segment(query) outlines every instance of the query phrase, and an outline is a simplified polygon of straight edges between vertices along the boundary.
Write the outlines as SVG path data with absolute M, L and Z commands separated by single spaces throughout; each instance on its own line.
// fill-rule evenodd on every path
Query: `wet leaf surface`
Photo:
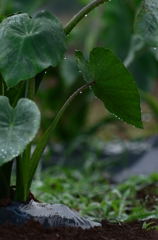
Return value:
M 96 97 L 98 97 L 104 103 L 105 107 L 109 111 L 115 116 L 119 119 L 132 125 L 139 128 L 143 128 L 141 117 L 140 101 L 140 97 L 138 92 L 136 83 L 133 77 L 120 60 L 109 50 L 102 47 L 98 47 L 93 49 L 90 53 L 90 59 L 88 62 L 81 51 L 76 51 L 76 54 L 78 67 L 83 75 L 84 80 L 88 83 L 94 82 L 97 84 L 92 85 L 92 89 Z
M 1 39 L 0 50 L 1 53 L 0 58 L 0 64 L 1 72 L 5 81 L 9 87 L 15 86 L 19 81 L 28 79 L 33 77 L 39 73 L 43 70 L 51 66 L 55 67 L 61 60 L 66 49 L 65 45 L 66 37 L 61 23 L 54 15 L 47 11 L 42 11 L 36 15 L 33 19 L 26 14 L 19 14 L 9 17 L 3 21 L 0 25 L 0 41 Z
M 3 96 L 0 96 L 0 147 L 1 145 L 0 152 L 0 166 L 7 162 L 11 160 L 15 157 L 22 153 L 25 148 L 30 141 L 34 138 L 39 128 L 40 124 L 40 113 L 35 103 L 30 100 L 26 99 L 20 99 L 17 105 L 14 109 L 11 107 L 7 98 Z

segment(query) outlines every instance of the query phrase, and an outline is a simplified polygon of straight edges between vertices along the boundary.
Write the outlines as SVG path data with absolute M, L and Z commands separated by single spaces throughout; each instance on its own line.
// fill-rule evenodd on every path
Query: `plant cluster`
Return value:
M 86 83 L 74 92 L 65 103 L 57 115 L 53 122 L 40 139 L 33 153 L 31 155 L 31 148 L 32 142 L 40 126 L 40 112 L 34 100 L 37 92 L 42 81 L 45 72 L 48 67 L 56 67 L 62 60 L 67 49 L 66 44 L 67 37 L 78 23 L 92 10 L 104 3 L 109 4 L 107 0 L 95 0 L 86 6 L 69 21 L 64 28 L 58 18 L 48 11 L 41 11 L 33 18 L 26 13 L 19 13 L 13 14 L 7 17 L 0 14 L 1 23 L 0 24 L 0 71 L 1 75 L 0 80 L 0 176 L 0 199 L 5 198 L 10 198 L 10 182 L 13 162 L 16 161 L 16 185 L 14 201 L 25 201 L 27 200 L 33 177 L 41 157 L 52 133 L 62 115 L 67 107 L 77 94 L 88 88 L 92 89 L 95 96 L 101 100 L 104 104 L 106 109 L 118 118 L 138 128 L 143 128 L 141 117 L 140 98 L 135 80 L 131 74 L 123 64 L 110 50 L 103 47 L 99 47 L 93 48 L 90 52 L 88 61 L 80 50 L 76 50 L 75 54 L 78 67 Z M 147 8 L 151 9 L 151 2 L 156 5 L 155 1 L 146 1 L 136 19 L 135 30 L 143 39 L 145 34 L 145 40 L 155 47 L 155 36 L 153 33 L 148 20 Z M 146 34 L 147 26 L 150 31 Z M 149 11 L 151 17 L 153 12 Z

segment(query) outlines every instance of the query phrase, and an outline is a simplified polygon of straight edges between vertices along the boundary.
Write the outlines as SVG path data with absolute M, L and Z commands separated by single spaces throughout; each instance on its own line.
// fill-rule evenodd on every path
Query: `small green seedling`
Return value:
M 154 222 L 150 222 L 148 223 L 144 222 L 142 226 L 142 229 L 146 229 L 147 231 L 150 230 L 155 230 L 153 229 L 158 230 L 158 226 L 150 226 L 154 224 Z
M 0 199 L 6 198 L 10 198 L 10 182 L 13 162 L 16 161 L 16 184 L 14 201 L 25 201 L 27 200 L 33 177 L 44 150 L 57 124 L 67 107 L 77 94 L 88 88 L 92 89 L 95 96 L 101 100 L 104 104 L 106 109 L 119 119 L 138 128 L 143 128 L 141 117 L 140 98 L 135 80 L 129 71 L 123 64 L 110 50 L 103 47 L 97 47 L 91 50 L 87 60 L 82 52 L 76 49 L 75 54 L 78 67 L 86 83 L 75 91 L 65 103 L 57 115 L 51 126 L 48 128 L 39 141 L 32 155 L 31 148 L 32 141 L 37 133 L 40 126 L 40 112 L 34 100 L 39 87 L 43 79 L 44 73 L 48 67 L 56 67 L 62 60 L 67 49 L 66 44 L 67 37 L 78 23 L 92 10 L 104 3 L 110 4 L 109 0 L 95 0 L 86 6 L 69 21 L 64 28 L 58 18 L 48 11 L 41 11 L 33 18 L 26 13 L 17 13 L 7 17 L 2 15 L 0 10 L 0 74 Z M 136 32 L 140 32 L 138 24 L 136 21 Z

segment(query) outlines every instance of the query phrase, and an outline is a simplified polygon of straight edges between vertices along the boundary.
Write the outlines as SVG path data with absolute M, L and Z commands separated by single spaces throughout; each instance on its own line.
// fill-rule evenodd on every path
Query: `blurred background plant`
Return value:
M 133 27 L 135 17 L 143 1 L 141 0 L 122 0 L 114 1 L 109 0 L 109 3 L 102 5 L 90 13 L 78 25 L 67 38 L 67 46 L 68 50 L 63 60 L 59 66 L 55 68 L 48 68 L 45 74 L 45 79 L 42 84 L 36 98 L 37 103 L 41 111 L 42 117 L 41 129 L 37 138 L 47 129 L 63 104 L 72 93 L 84 83 L 76 64 L 75 56 L 75 49 L 84 51 L 85 55 L 89 54 L 93 47 L 102 46 L 111 50 L 117 57 L 121 59 L 133 75 L 137 83 L 141 96 L 142 118 L 144 125 L 144 131 L 132 127 L 115 118 L 105 110 L 103 105 L 99 100 L 95 98 L 90 89 L 75 98 L 70 108 L 67 109 L 55 130 L 50 142 L 50 146 L 46 150 L 44 160 L 42 164 L 39 168 L 49 166 L 50 163 L 63 165 L 68 158 L 67 166 L 79 167 L 80 165 L 85 166 L 83 160 L 87 160 L 86 163 L 93 167 L 93 160 L 97 165 L 97 160 L 101 155 L 100 149 L 104 149 L 108 141 L 119 141 L 121 145 L 128 140 L 141 140 L 152 135 L 157 135 L 158 129 L 158 50 L 148 46 L 134 34 Z M 15 12 L 27 12 L 33 16 L 41 9 L 48 10 L 55 14 L 61 20 L 64 26 L 69 21 L 74 14 L 78 12 L 82 7 L 91 2 L 90 0 L 71 0 L 67 1 L 61 0 L 33 0 L 3 0 L 2 3 L 3 8 L 1 13 L 8 14 Z M 64 187 L 56 180 L 51 180 L 55 186 L 55 191 Z M 77 175 L 73 178 L 80 181 L 83 177 L 80 172 L 73 172 Z M 118 164 L 117 157 L 112 162 L 108 160 L 108 164 Z M 67 175 L 63 172 L 60 179 L 64 182 Z M 121 199 L 122 195 L 116 190 L 114 195 Z M 73 195 L 70 189 L 65 188 L 66 191 Z M 83 203 L 88 206 L 84 199 L 80 197 Z M 103 199 L 101 203 L 102 206 L 106 205 Z M 71 156 L 72 151 L 76 151 L 76 154 Z M 108 209 L 112 208 L 109 201 Z M 61 198 L 68 199 L 63 194 Z M 54 154 L 53 162 L 50 157 Z M 97 180 L 101 178 L 98 177 L 93 173 Z M 95 151 L 95 157 L 91 152 Z M 53 171 L 50 175 L 56 175 Z M 104 168 L 108 169 L 107 163 Z M 47 177 L 43 184 L 48 181 Z M 42 194 L 42 200 L 47 200 L 45 199 Z M 93 203 L 92 209 L 96 207 Z M 69 205 L 73 206 L 70 200 Z M 81 181 L 81 185 L 86 183 Z M 122 210 L 114 209 L 118 212 Z M 36 176 L 38 181 L 38 173 Z M 51 200 L 56 201 L 56 198 Z M 63 201 L 66 205 L 66 200 Z M 48 185 L 50 185 L 51 179 Z

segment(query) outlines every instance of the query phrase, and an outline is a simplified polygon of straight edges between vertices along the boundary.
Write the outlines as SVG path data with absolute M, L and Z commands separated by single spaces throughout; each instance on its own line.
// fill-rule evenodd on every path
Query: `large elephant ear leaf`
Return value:
M 153 47 L 158 47 L 158 1 L 156 0 L 143 0 L 143 3 L 141 8 L 139 12 L 136 17 L 134 27 L 135 33 L 150 46 Z
M 8 87 L 15 86 L 19 81 L 28 79 L 33 77 L 42 71 L 50 66 L 54 67 L 58 65 L 63 57 L 66 50 L 65 41 L 66 43 L 66 36 L 64 32 L 63 27 L 61 23 L 54 15 L 47 11 L 39 12 L 33 19 L 26 14 L 19 14 L 9 17 L 3 21 L 0 25 L 0 65 L 1 73 Z
M 136 83 L 133 77 L 120 60 L 109 50 L 102 47 L 98 47 L 93 49 L 90 54 L 90 59 L 88 62 L 84 57 L 82 52 L 76 51 L 77 62 L 79 70 L 82 72 L 84 78 L 87 83 L 92 83 L 92 89 L 94 93 L 104 104 L 107 109 L 113 114 L 120 119 L 134 126 L 139 128 L 143 128 L 143 125 L 141 119 L 140 98 L 137 87 Z
M 4 96 L 0 96 L 0 166 L 9 161 L 23 152 L 27 145 L 35 136 L 39 128 L 40 124 L 40 113 L 37 106 L 36 105 L 33 101 L 26 99 L 20 99 L 17 105 L 14 109 L 10 106 L 8 98 Z

